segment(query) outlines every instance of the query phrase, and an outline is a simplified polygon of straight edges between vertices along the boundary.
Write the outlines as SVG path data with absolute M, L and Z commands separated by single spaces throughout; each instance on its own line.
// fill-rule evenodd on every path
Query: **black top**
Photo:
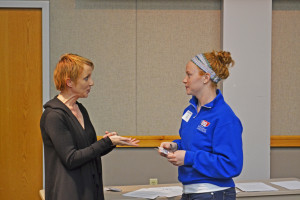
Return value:
M 111 141 L 108 137 L 97 141 L 96 133 L 86 110 L 82 104 L 76 102 L 83 116 L 85 129 L 83 128 L 77 119 L 66 105 L 59 100 L 57 96 L 44 105 L 45 110 L 41 118 L 40 125 L 44 146 L 45 172 L 45 200 L 103 200 L 104 198 L 103 192 L 102 173 L 101 156 L 102 156 L 110 152 L 114 147 Z

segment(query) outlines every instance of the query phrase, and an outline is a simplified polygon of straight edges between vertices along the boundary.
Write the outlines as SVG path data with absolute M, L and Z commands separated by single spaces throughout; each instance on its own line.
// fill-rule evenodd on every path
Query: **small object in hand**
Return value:
M 161 147 L 158 147 L 159 151 L 164 154 L 166 155 L 170 152 L 169 151 Z

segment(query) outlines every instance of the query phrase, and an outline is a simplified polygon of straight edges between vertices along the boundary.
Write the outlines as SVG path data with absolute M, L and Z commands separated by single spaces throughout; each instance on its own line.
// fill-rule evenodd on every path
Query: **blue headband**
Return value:
M 193 63 L 205 72 L 210 74 L 210 77 L 213 82 L 217 83 L 221 80 L 212 69 L 212 68 L 207 60 L 203 54 L 199 54 L 197 55 L 193 58 L 191 60 Z

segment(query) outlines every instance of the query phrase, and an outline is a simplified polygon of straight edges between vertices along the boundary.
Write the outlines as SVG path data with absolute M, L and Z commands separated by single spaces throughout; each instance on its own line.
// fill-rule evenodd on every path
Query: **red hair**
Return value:
M 76 83 L 83 70 L 83 66 L 86 65 L 91 66 L 93 70 L 94 68 L 94 64 L 88 59 L 75 54 L 72 54 L 68 53 L 70 54 L 65 54 L 61 56 L 59 62 L 58 62 L 54 71 L 54 82 L 57 90 L 62 91 L 64 91 L 66 87 L 66 81 L 68 78 L 75 82 L 76 85 Z

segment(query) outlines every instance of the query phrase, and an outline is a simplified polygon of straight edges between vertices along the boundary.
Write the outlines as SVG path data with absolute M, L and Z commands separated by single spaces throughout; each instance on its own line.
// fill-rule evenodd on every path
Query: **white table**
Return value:
M 262 182 L 275 188 L 279 190 L 275 191 L 259 192 L 247 192 L 239 191 L 237 194 L 237 199 L 242 200 L 300 200 L 300 190 L 289 190 L 285 188 L 272 184 L 270 183 L 272 182 L 283 181 L 288 181 L 295 180 L 300 181 L 299 179 L 295 178 L 282 178 L 278 179 L 261 180 L 249 181 L 236 181 L 236 183 L 245 183 L 258 182 Z M 121 186 L 112 186 L 113 188 L 117 188 L 122 190 L 122 192 L 116 192 L 106 191 L 104 192 L 106 200 L 129 200 L 127 199 L 136 200 L 145 200 L 141 198 L 126 197 L 122 195 L 122 194 L 133 191 L 143 188 L 156 187 L 160 187 L 175 186 L 182 185 L 177 183 L 178 184 L 159 184 L 155 186 L 153 185 L 143 185 Z M 180 200 L 181 196 L 176 196 L 178 197 L 168 198 L 164 198 L 162 197 L 156 199 L 158 200 Z

